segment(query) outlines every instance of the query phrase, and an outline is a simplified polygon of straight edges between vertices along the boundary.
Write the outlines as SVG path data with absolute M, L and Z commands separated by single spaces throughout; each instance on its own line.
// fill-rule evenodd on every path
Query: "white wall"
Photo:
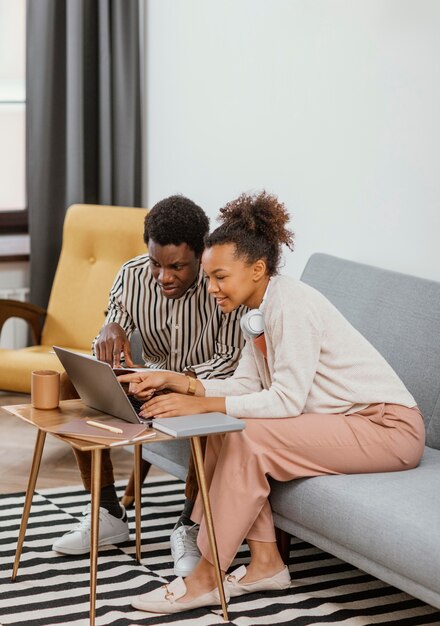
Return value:
M 147 0 L 147 171 L 147 206 L 172 193 L 181 192 L 199 202 L 213 219 L 221 205 L 244 191 L 264 188 L 278 195 L 288 206 L 296 236 L 296 251 L 286 257 L 288 272 L 298 276 L 311 252 L 320 251 L 433 279 L 440 280 L 440 82 L 440 2 L 433 0 Z

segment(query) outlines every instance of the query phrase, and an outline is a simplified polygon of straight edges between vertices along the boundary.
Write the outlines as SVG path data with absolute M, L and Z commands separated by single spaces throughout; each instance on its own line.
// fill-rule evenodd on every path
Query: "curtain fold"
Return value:
M 142 197 L 141 180 L 141 70 L 139 26 L 139 0 L 27 0 L 27 187 L 31 244 L 31 301 L 46 307 L 61 247 L 62 230 L 66 208 L 75 202 L 140 206 Z

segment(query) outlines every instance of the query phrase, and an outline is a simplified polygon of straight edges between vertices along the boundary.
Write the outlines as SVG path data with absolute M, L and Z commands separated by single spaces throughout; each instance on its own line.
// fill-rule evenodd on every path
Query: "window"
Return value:
M 0 192 L 0 223 L 2 230 L 10 230 L 14 225 L 25 224 L 26 220 L 25 149 L 25 120 L 26 104 L 25 81 L 26 13 L 26 0 L 0 0 L 0 161 L 0 173 L 1 177 Z

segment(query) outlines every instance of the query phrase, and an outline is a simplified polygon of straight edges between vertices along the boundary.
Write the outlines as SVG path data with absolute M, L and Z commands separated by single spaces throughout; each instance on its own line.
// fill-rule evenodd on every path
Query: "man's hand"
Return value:
M 95 344 L 95 353 L 98 360 L 103 361 L 109 364 L 114 368 L 120 367 L 121 356 L 121 352 L 123 353 L 126 365 L 129 367 L 134 367 L 131 355 L 131 348 L 130 343 L 124 330 L 118 323 L 111 323 L 102 327 L 98 338 Z

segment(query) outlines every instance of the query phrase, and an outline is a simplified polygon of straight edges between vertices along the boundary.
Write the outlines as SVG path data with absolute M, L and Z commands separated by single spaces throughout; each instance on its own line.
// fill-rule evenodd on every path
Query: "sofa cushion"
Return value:
M 414 397 L 424 417 L 427 430 L 427 445 L 440 450 L 440 283 L 410 276 L 322 254 L 314 254 L 310 258 L 300 279 L 324 294 L 361 333 L 372 343 L 391 365 Z
M 31 373 L 35 370 L 55 370 L 61 373 L 65 371 L 54 351 L 52 345 L 38 345 L 20 349 L 0 349 L 0 377 L 2 390 L 9 390 L 20 393 L 25 393 L 29 394 L 31 390 Z M 90 353 L 90 349 L 86 351 L 82 351 L 66 346 L 67 348 L 77 352 Z
M 429 446 L 435 448 L 440 449 L 440 418 L 437 411 L 432 417 L 429 423 L 427 430 L 426 441 Z
M 440 452 L 425 447 L 425 453 L 419 467 L 404 472 L 327 476 L 296 480 L 285 483 L 273 482 L 271 496 L 271 505 L 274 512 L 319 534 L 324 537 L 396 572 L 417 581 L 428 588 L 440 593 L 440 544 L 439 539 L 440 517 L 440 490 L 432 487 L 438 484 L 440 473 Z

